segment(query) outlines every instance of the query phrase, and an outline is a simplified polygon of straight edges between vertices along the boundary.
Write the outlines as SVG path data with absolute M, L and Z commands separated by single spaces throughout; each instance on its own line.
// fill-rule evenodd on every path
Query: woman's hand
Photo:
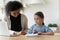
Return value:
M 26 33 L 22 31 L 18 32 L 15 32 L 16 35 L 25 35 Z
M 21 30 L 20 35 L 25 35 L 27 33 L 22 31 Z
M 38 32 L 38 35 L 41 35 L 42 33 L 43 32 Z

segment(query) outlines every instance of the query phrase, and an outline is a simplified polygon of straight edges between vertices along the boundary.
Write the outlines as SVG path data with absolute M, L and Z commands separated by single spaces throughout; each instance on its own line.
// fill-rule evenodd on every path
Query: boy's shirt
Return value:
M 53 32 L 50 28 L 45 26 L 46 25 L 37 26 L 39 25 L 32 25 L 32 27 L 30 28 L 28 33 L 31 34 L 33 30 L 36 30 L 38 34 L 38 32 L 41 32 L 45 33 L 49 32 Z

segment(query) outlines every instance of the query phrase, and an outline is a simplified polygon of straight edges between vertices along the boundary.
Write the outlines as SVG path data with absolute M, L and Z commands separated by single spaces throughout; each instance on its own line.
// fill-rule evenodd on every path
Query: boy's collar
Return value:
M 34 26 L 44 26 L 42 25 L 34 24 L 36 25 Z

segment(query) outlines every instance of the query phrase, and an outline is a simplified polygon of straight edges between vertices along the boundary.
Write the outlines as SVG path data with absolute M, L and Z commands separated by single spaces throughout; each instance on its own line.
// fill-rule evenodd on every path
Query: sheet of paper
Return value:
M 37 36 L 39 35 L 37 34 L 26 34 L 25 36 L 31 37 L 30 36 L 32 37 Z

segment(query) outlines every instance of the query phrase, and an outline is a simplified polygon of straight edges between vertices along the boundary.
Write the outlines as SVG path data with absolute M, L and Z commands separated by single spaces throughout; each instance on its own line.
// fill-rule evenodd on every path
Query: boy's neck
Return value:
M 41 26 L 42 26 L 42 24 L 36 24 L 34 25 Z

